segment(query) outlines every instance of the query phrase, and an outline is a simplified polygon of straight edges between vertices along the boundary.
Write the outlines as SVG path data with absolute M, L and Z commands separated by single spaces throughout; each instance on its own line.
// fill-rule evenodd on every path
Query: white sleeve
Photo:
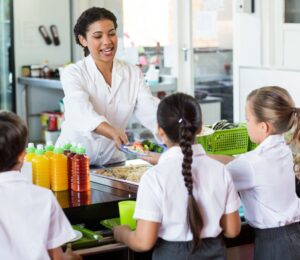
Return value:
M 63 70 L 61 80 L 65 96 L 64 99 L 65 113 L 65 117 L 66 121 L 70 126 L 78 131 L 86 131 L 90 132 L 94 130 L 97 126 L 103 122 L 107 122 L 107 119 L 103 116 L 99 115 L 94 109 L 93 105 L 90 101 L 90 97 L 85 88 L 84 84 L 88 84 L 84 79 L 88 75 L 82 75 L 82 72 L 78 66 L 79 65 L 72 64 Z
M 240 156 L 232 161 L 226 165 L 226 169 L 228 170 L 232 177 L 235 186 L 238 192 L 239 191 L 250 189 L 254 187 L 255 178 L 254 177 L 254 171 L 252 165 L 248 162 L 250 161 L 243 157 L 245 156 Z
M 225 181 L 227 185 L 227 192 L 225 210 L 225 214 L 233 213 L 235 211 L 239 209 L 241 202 L 240 204 L 240 199 L 233 182 L 231 176 L 226 169 L 224 169 L 225 171 Z
M 159 190 L 160 185 L 157 183 L 156 179 L 151 176 L 155 173 L 150 169 L 142 176 L 139 187 L 137 195 L 136 206 L 134 216 L 135 219 L 140 219 L 155 222 L 161 223 L 162 219 L 162 194 Z
M 76 235 L 73 229 L 57 201 L 53 194 L 51 192 L 50 198 L 51 196 L 50 204 L 51 202 L 51 213 L 49 226 L 48 233 L 47 245 L 47 249 L 53 249 L 59 247 L 64 244 L 76 237 Z
M 160 100 L 152 95 L 150 88 L 146 84 L 143 76 L 141 72 L 139 72 L 139 88 L 137 96 L 137 102 L 135 108 L 134 113 L 138 120 L 155 135 L 156 130 L 157 126 L 157 120 L 156 116 L 158 105 Z

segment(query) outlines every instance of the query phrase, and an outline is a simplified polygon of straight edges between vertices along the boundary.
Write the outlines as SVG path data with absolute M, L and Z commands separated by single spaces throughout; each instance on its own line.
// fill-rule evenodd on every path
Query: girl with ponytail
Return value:
M 181 92 L 164 98 L 160 103 L 157 111 L 158 133 L 169 149 L 159 157 L 158 164 L 154 166 L 143 175 L 139 187 L 134 217 L 137 219 L 137 227 L 135 231 L 131 231 L 128 226 L 119 226 L 114 229 L 114 236 L 116 240 L 124 243 L 136 251 L 146 251 L 154 247 L 152 259 L 225 259 L 225 248 L 221 238 L 222 233 L 228 237 L 236 237 L 240 231 L 240 219 L 237 211 L 240 205 L 240 201 L 230 176 L 223 165 L 207 156 L 200 144 L 194 145 L 196 134 L 201 133 L 202 123 L 202 118 L 200 106 L 194 98 Z
M 231 174 L 236 188 L 239 192 L 243 203 L 246 221 L 255 229 L 255 237 L 254 260 L 263 260 L 270 259 L 274 260 L 289 259 L 293 260 L 300 259 L 300 201 L 296 194 L 295 187 L 295 176 L 294 171 L 300 167 L 293 165 L 293 156 L 290 148 L 285 141 L 283 134 L 288 131 L 294 132 L 292 142 L 299 147 L 300 121 L 300 109 L 296 107 L 292 98 L 286 90 L 280 87 L 272 86 L 259 88 L 254 90 L 248 95 L 246 103 L 246 116 L 248 132 L 250 138 L 254 143 L 259 144 L 255 149 L 236 158 L 224 157 L 219 157 L 219 160 L 227 163 L 226 167 Z

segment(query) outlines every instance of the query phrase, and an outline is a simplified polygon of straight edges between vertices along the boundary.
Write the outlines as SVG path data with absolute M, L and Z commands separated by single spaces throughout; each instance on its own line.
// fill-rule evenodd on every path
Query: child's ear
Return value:
M 158 134 L 161 139 L 164 139 L 162 138 L 166 135 L 163 129 L 158 125 L 157 127 L 158 131 Z
M 198 128 L 195 134 L 197 135 L 201 133 L 203 128 L 202 126 Z
M 261 122 L 261 128 L 263 131 L 263 132 L 267 134 L 271 134 L 273 130 L 273 128 L 271 124 L 267 122 Z
M 24 158 L 26 154 L 26 151 L 24 150 L 19 154 L 18 158 L 18 162 L 21 163 L 25 162 L 24 161 Z

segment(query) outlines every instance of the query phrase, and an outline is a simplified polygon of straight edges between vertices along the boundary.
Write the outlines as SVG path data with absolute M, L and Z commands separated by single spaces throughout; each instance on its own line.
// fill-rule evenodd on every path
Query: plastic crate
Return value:
M 250 139 L 249 137 L 248 146 L 248 151 L 251 151 L 255 149 L 255 148 L 259 145 L 255 143 L 250 140 Z
M 233 155 L 240 154 L 244 153 L 248 151 L 248 144 L 249 140 L 246 126 L 243 124 L 237 127 L 232 129 L 220 130 L 216 130 L 212 135 L 204 136 L 197 136 L 196 141 L 198 143 L 200 143 L 208 154 L 214 154 Z

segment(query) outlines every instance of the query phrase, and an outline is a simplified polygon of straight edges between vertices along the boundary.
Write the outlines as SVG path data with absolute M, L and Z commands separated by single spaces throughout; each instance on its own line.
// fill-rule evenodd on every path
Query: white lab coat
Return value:
M 111 87 L 106 83 L 102 75 L 98 70 L 94 61 L 90 55 L 75 64 L 71 64 L 63 71 L 61 79 L 64 92 L 65 120 L 62 125 L 62 132 L 57 142 L 60 146 L 65 141 L 80 143 L 85 147 L 90 158 L 90 164 L 95 164 L 99 165 L 121 161 L 125 159 L 124 154 L 117 149 L 113 141 L 103 136 L 97 134 L 93 131 L 101 122 L 107 122 L 116 128 L 125 130 L 128 124 L 129 119 L 133 114 L 139 119 L 142 124 L 154 133 L 156 128 L 156 113 L 159 99 L 152 96 L 150 89 L 145 83 L 143 76 L 140 70 L 137 66 L 127 64 L 118 60 L 114 60 L 112 74 L 112 82 Z

